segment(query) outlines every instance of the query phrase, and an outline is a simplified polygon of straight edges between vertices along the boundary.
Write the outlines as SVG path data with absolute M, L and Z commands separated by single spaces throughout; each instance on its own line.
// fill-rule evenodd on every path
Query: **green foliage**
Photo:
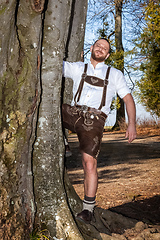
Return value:
M 112 52 L 111 56 L 104 62 L 108 65 L 110 65 L 117 69 L 121 70 L 123 73 L 124 61 L 124 51 L 122 50 L 120 51 L 112 51 Z
M 34 229 L 30 235 L 30 240 L 49 240 L 49 239 L 46 235 L 46 233 L 44 236 L 44 232 L 48 232 L 45 230 L 40 230 L 37 228 L 35 229 Z
M 144 60 L 143 61 L 140 66 L 140 70 L 143 72 L 143 76 L 140 81 L 141 82 L 137 82 L 137 84 L 140 90 L 139 95 L 141 103 L 145 106 L 147 110 L 154 114 L 156 114 L 159 118 L 160 116 L 160 23 L 160 0 L 150 0 L 148 5 L 145 8 L 145 18 L 147 26 L 144 28 L 140 38 L 138 39 L 139 43 L 137 44 L 140 49 L 140 52 Z

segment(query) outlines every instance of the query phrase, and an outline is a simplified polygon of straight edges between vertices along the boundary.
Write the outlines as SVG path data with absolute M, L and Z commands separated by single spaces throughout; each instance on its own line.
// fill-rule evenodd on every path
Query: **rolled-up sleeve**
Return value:
M 74 79 L 73 78 L 75 74 L 79 69 L 79 67 L 78 62 L 71 62 L 63 61 L 63 76 L 66 77 L 70 78 Z
M 120 97 L 120 98 L 124 98 L 127 94 L 131 92 L 131 91 L 127 85 L 126 81 L 122 72 L 121 71 L 117 71 L 116 74 L 118 75 L 114 78 L 116 79 L 115 85 L 116 87 L 116 91 Z
M 63 62 L 63 76 L 66 77 L 71 77 L 72 69 L 72 64 L 68 62 L 64 61 Z

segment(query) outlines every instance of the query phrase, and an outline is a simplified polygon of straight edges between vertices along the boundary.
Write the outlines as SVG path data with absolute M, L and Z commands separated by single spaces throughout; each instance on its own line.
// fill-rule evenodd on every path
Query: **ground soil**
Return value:
M 159 186 L 160 178 L 160 136 L 158 131 L 149 131 L 145 136 L 142 130 L 135 141 L 130 144 L 126 141 L 124 132 L 104 132 L 100 155 L 98 158 L 98 168 L 99 182 L 97 196 L 97 205 L 104 209 L 108 209 L 115 212 L 120 213 L 125 216 L 150 224 L 160 226 L 160 184 Z M 76 135 L 70 133 L 69 138 L 69 142 L 72 153 L 72 156 L 67 158 L 66 164 L 69 177 L 78 195 L 83 199 L 83 172 L 81 162 L 81 155 L 79 152 L 79 144 Z

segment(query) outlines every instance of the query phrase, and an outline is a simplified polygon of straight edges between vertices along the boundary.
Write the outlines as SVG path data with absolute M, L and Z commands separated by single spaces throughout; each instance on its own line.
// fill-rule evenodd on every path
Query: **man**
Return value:
M 135 125 L 136 119 L 136 113 L 134 101 L 124 79 L 122 72 L 114 68 L 108 67 L 104 62 L 109 56 L 110 46 L 109 41 L 103 38 L 96 41 L 90 48 L 91 54 L 90 62 L 87 65 L 82 62 L 68 63 L 70 62 L 64 62 L 64 77 L 68 77 L 73 79 L 73 99 L 71 105 L 63 104 L 62 109 L 62 114 L 64 127 L 72 131 L 77 133 L 79 139 L 81 154 L 82 152 L 82 163 L 84 170 L 84 193 L 83 208 L 82 212 L 77 215 L 77 218 L 87 223 L 90 223 L 94 209 L 97 189 L 98 185 L 97 164 L 97 159 L 100 148 L 101 140 L 103 135 L 103 131 L 106 118 L 109 113 L 112 100 L 116 92 L 124 100 L 128 116 L 128 126 L 125 137 L 128 138 L 128 142 L 131 143 L 136 137 L 136 129 Z

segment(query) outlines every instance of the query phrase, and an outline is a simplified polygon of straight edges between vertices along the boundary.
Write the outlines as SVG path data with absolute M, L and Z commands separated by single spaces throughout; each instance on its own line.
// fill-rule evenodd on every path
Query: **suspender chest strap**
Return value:
M 104 79 L 104 84 L 102 98 L 101 103 L 98 109 L 99 110 L 104 106 L 105 106 L 106 97 L 106 93 L 107 89 L 108 81 L 110 70 L 111 67 L 108 67 L 105 80 Z
M 106 94 L 108 82 L 109 75 L 110 69 L 112 67 L 108 67 L 106 74 L 105 80 L 92 76 L 87 76 L 86 71 L 87 73 L 87 68 L 88 64 L 85 64 L 84 69 L 84 71 L 81 78 L 81 82 L 80 83 L 77 91 L 74 98 L 75 105 L 80 99 L 81 93 L 83 88 L 84 82 L 84 81 L 92 85 L 100 87 L 103 87 L 103 91 L 101 103 L 98 109 L 99 110 L 101 110 L 102 107 L 105 106 Z M 76 100 L 77 97 L 77 102 Z
M 87 66 L 89 65 L 85 64 L 84 69 L 84 71 L 81 78 L 81 82 L 80 83 L 77 91 L 74 98 L 74 102 L 76 103 L 76 98 L 78 94 L 77 103 L 79 101 L 81 94 L 85 79 L 87 75 L 86 73 L 87 71 Z

